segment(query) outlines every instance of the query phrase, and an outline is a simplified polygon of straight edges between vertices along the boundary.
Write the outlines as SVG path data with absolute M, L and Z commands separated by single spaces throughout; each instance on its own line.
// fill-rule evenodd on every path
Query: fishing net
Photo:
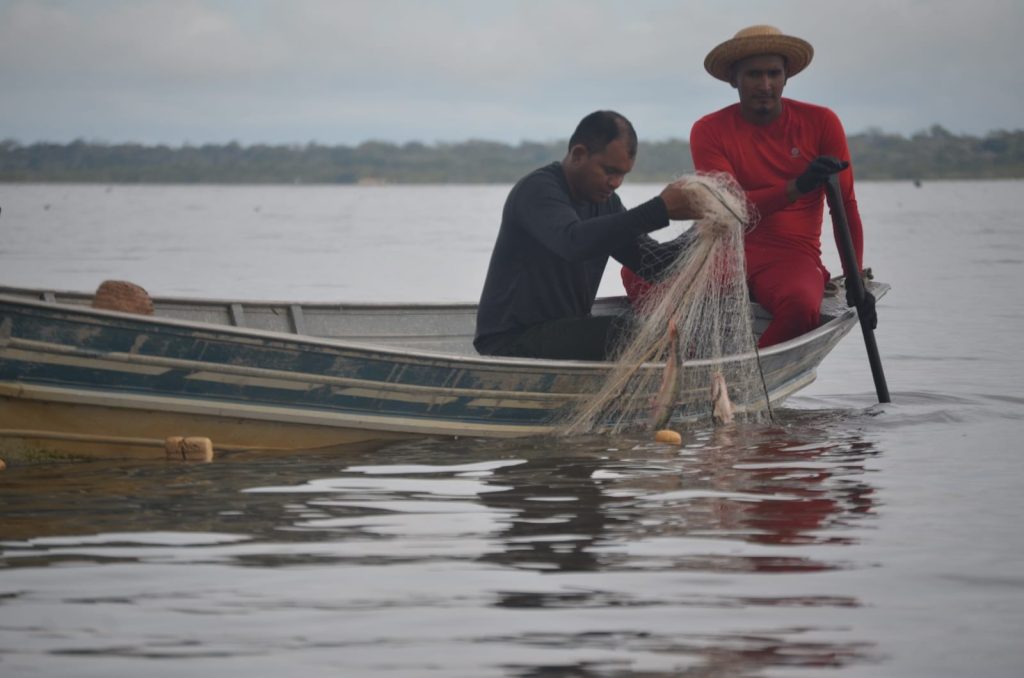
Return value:
M 682 249 L 637 306 L 633 326 L 616 353 L 616 363 L 598 389 L 578 403 L 564 425 L 564 432 L 572 434 L 595 432 L 621 433 L 660 429 L 706 418 L 728 423 L 736 416 L 759 417 L 768 408 L 760 372 L 745 273 L 743 236 L 755 219 L 754 209 L 734 180 L 725 174 L 695 174 L 678 179 L 704 215 L 687 235 L 693 238 L 690 245 Z

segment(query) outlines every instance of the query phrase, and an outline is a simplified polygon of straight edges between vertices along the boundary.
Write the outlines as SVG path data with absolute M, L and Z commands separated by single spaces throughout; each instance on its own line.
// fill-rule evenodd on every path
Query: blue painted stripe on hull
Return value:
M 528 427 L 549 424 L 561 405 L 597 388 L 609 369 L 608 364 L 488 360 L 360 347 L 332 341 L 252 332 L 115 314 L 97 314 L 64 307 L 0 302 L 0 381 L 150 397 L 171 397 L 193 402 L 215 402 L 296 409 L 312 412 L 404 418 L 409 420 L 467 422 Z M 815 367 L 856 322 L 846 313 L 839 319 L 791 343 L 761 353 L 769 392 L 780 398 L 813 379 Z M 702 394 L 691 394 L 692 403 L 679 413 L 681 418 L 705 416 L 710 406 Z

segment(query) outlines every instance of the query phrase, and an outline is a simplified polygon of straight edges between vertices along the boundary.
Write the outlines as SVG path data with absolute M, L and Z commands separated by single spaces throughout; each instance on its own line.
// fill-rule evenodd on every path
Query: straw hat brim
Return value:
M 806 68 L 812 60 L 814 51 L 812 46 L 806 41 L 796 37 L 778 34 L 768 34 L 735 37 L 720 44 L 709 52 L 704 63 L 706 71 L 717 79 L 727 82 L 731 82 L 731 68 L 736 62 L 752 56 L 774 54 L 782 55 L 787 61 L 787 77 L 792 77 Z

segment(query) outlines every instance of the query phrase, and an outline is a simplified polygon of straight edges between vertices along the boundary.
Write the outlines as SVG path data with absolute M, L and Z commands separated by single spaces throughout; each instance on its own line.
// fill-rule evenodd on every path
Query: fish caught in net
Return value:
M 620 433 L 657 429 L 703 419 L 728 423 L 735 417 L 760 418 L 768 409 L 760 371 L 745 272 L 743 236 L 756 220 L 755 211 L 734 179 L 724 174 L 695 174 L 678 179 L 691 195 L 703 217 L 696 221 L 690 233 L 691 243 L 680 251 L 635 309 L 635 320 L 616 354 L 616 362 L 596 391 L 580 400 L 563 424 L 563 432 L 571 434 L 599 432 Z

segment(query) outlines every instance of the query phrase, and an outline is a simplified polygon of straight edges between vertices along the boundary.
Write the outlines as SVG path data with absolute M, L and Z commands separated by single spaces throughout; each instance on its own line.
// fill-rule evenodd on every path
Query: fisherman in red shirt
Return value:
M 757 210 L 760 219 L 745 238 L 747 277 L 752 297 L 772 314 L 772 321 L 758 342 L 762 348 L 791 339 L 817 327 L 824 288 L 830 276 L 821 259 L 820 241 L 824 200 L 823 186 L 831 174 L 837 173 L 859 268 L 863 268 L 863 230 L 855 196 L 846 136 L 839 118 L 830 109 L 782 97 L 787 80 L 807 67 L 813 56 L 813 47 L 802 39 L 785 35 L 772 26 L 752 26 L 714 48 L 705 58 L 705 69 L 714 77 L 729 83 L 738 90 L 739 102 L 701 118 L 691 129 L 690 143 L 695 169 L 700 172 L 725 172 L 736 178 Z M 876 325 L 874 297 L 867 292 L 858 310 L 872 328 Z M 622 272 L 627 291 L 642 292 L 630 271 Z

